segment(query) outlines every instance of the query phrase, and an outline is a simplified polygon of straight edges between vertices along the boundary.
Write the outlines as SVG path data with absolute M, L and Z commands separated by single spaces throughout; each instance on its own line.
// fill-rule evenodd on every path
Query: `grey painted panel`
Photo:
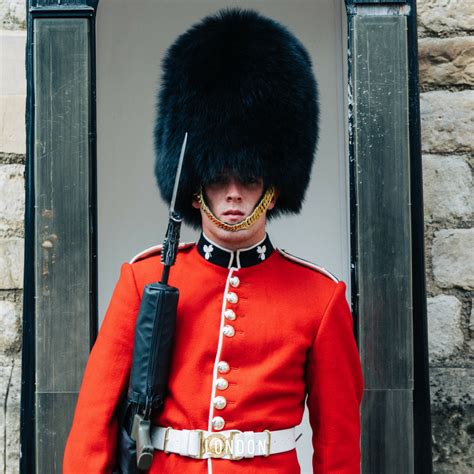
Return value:
M 72 418 L 65 417 L 63 414 L 72 413 L 76 404 L 77 398 L 77 393 L 36 393 L 37 425 L 44 428 L 36 431 L 36 472 L 41 474 L 46 473 L 61 473 L 64 448 L 71 425 Z
M 412 390 L 374 391 L 365 391 L 362 407 L 362 473 L 407 474 L 414 472 L 413 444 Z
M 36 378 L 37 390 L 52 392 L 77 390 L 88 354 L 89 344 L 89 144 L 89 68 L 88 19 L 36 19 L 34 23 L 35 149 L 35 204 L 36 302 Z
M 356 176 L 358 249 L 359 321 L 360 346 L 366 389 L 412 389 L 413 385 L 411 241 L 410 213 L 407 61 L 406 18 L 401 16 L 354 17 L 352 21 L 353 34 L 354 147 L 356 166 Z

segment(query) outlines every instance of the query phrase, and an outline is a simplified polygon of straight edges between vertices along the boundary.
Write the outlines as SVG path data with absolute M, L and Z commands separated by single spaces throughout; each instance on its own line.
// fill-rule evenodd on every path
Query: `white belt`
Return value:
M 296 447 L 295 434 L 295 427 L 283 430 L 256 432 L 251 431 L 227 430 L 216 432 L 201 430 L 179 430 L 168 427 L 152 426 L 151 433 L 152 445 L 157 449 L 199 459 L 216 458 L 235 460 L 257 456 L 266 456 L 291 450 Z

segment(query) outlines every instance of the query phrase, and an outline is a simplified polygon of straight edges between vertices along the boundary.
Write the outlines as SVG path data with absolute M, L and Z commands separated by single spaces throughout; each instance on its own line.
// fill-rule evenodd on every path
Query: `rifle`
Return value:
M 145 285 L 135 328 L 133 356 L 128 392 L 121 411 L 121 422 L 118 435 L 116 468 L 113 473 L 122 474 L 137 474 L 150 468 L 153 458 L 154 449 L 150 438 L 151 419 L 163 406 L 167 390 L 172 348 L 175 330 L 177 306 L 179 297 L 179 290 L 168 285 L 170 268 L 175 263 L 179 243 L 182 215 L 174 209 L 187 139 L 187 132 L 182 145 L 169 213 L 169 221 L 161 253 L 161 260 L 163 267 L 161 281 Z

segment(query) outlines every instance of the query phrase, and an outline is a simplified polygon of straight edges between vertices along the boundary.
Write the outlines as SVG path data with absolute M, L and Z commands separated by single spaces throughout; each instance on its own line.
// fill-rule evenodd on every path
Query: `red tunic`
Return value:
M 302 419 L 306 395 L 313 435 L 313 468 L 315 473 L 360 473 L 360 406 L 363 384 L 360 362 L 352 328 L 352 317 L 345 297 L 346 285 L 323 270 L 290 260 L 282 251 L 277 250 L 262 256 L 261 246 L 257 261 L 238 269 L 246 255 L 234 260 L 230 269 L 212 262 L 212 254 L 194 245 L 179 251 L 176 264 L 171 271 L 170 284 L 179 288 L 180 294 L 168 394 L 163 410 L 154 420 L 154 424 L 181 429 L 200 429 L 212 431 L 212 417 L 221 416 L 225 422 L 224 430 L 232 429 L 260 431 L 285 429 L 298 425 Z M 121 265 L 121 272 L 96 342 L 88 360 L 64 457 L 63 473 L 111 473 L 115 459 L 117 427 L 117 404 L 127 387 L 132 358 L 134 326 L 144 286 L 161 278 L 160 251 L 156 249 Z M 294 449 L 286 452 L 236 461 L 221 459 L 197 459 L 156 450 L 150 473 L 265 473 L 294 474 L 301 471 Z M 213 406 L 213 399 L 220 394 L 228 402 L 222 410 Z M 223 375 L 217 372 L 217 363 L 226 361 L 231 369 Z M 215 386 L 218 376 L 228 380 L 228 387 L 222 391 Z M 235 329 L 235 335 L 227 336 L 222 331 L 226 323 Z M 232 304 L 225 296 L 230 292 L 236 293 L 238 301 Z M 224 314 L 230 308 L 237 317 L 229 321 Z M 238 287 L 231 287 L 231 276 L 238 276 Z

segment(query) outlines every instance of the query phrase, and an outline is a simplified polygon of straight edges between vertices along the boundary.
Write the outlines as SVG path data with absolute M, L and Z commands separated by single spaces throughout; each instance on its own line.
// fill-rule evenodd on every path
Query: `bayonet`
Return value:
M 186 131 L 181 150 L 175 180 L 169 213 L 169 221 L 167 230 L 163 245 L 161 256 L 161 261 L 164 265 L 161 283 L 166 284 L 168 280 L 170 267 L 175 264 L 180 235 L 180 229 L 182 221 L 182 216 L 175 208 L 180 179 L 184 157 L 187 141 L 187 137 L 188 133 Z
M 187 141 L 188 134 L 186 131 L 182 145 L 176 175 L 171 202 L 170 209 L 170 217 L 175 211 L 175 206 L 177 194 L 180 178 L 182 167 Z

